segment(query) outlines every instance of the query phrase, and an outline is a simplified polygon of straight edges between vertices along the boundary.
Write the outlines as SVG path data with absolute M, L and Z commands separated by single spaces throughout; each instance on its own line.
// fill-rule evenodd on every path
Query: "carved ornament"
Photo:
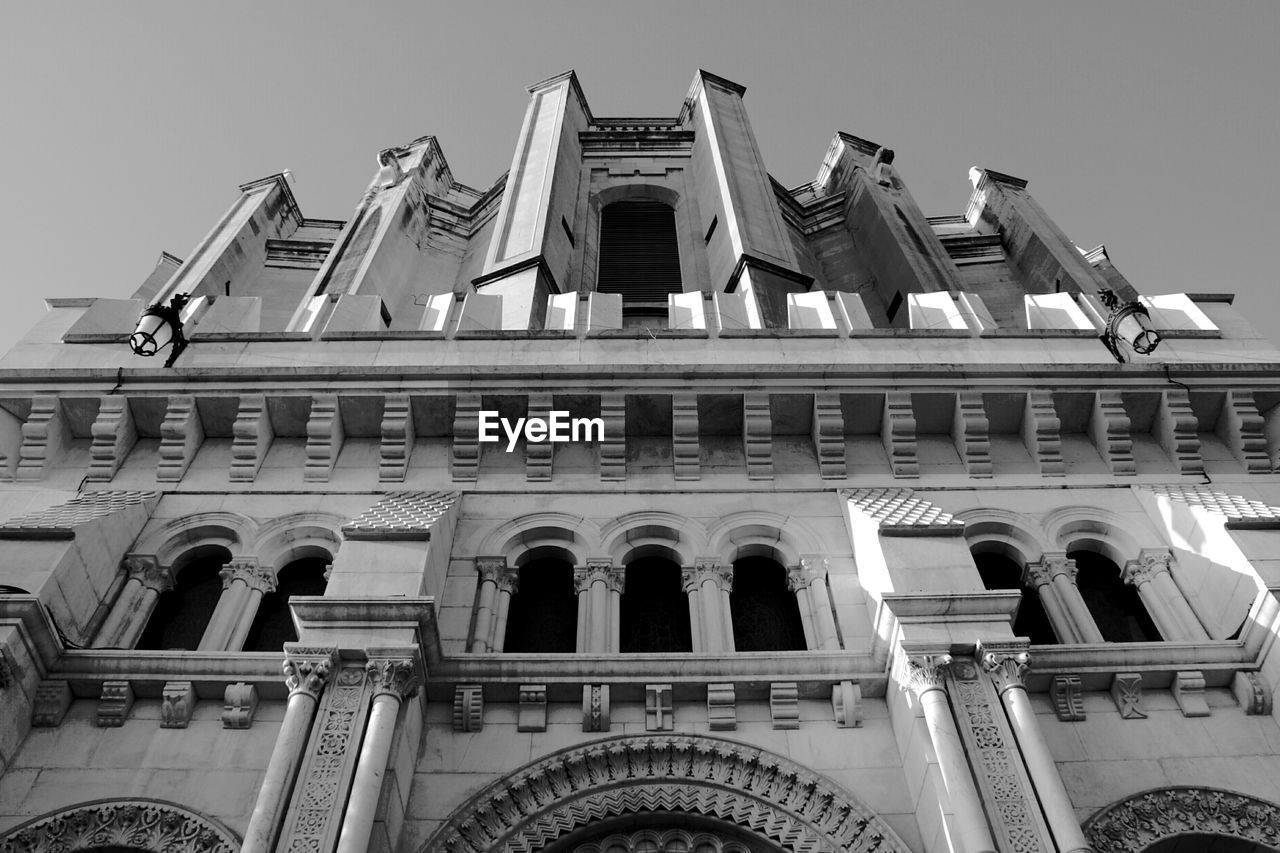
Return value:
M 201 853 L 238 853 L 241 843 L 230 830 L 209 818 L 184 808 L 159 801 L 140 799 L 123 800 L 101 800 L 50 814 L 22 825 L 0 836 L 0 853 L 19 853 L 23 851 L 84 850 L 109 847 Z
M 1105 808 L 1085 822 L 1084 833 L 1096 853 L 1125 853 L 1132 850 L 1142 850 L 1160 841 L 1191 833 L 1235 838 L 1273 849 L 1280 849 L 1280 806 L 1254 797 L 1218 789 L 1191 787 L 1174 787 L 1140 793 Z

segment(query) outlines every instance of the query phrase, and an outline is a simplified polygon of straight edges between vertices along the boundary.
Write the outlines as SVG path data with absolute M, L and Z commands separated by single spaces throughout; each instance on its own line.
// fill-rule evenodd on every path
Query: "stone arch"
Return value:
M 252 555 L 252 543 L 257 539 L 257 524 L 249 517 L 234 512 L 215 511 L 191 514 L 168 522 L 139 540 L 130 553 L 141 555 L 154 555 L 159 565 L 169 567 L 187 552 L 214 547 L 224 548 L 234 557 Z
M 775 560 L 785 567 L 797 565 L 802 554 L 824 553 L 820 538 L 800 519 L 762 511 L 750 511 L 731 514 L 719 520 L 708 528 L 709 553 L 718 556 L 727 565 L 743 557 L 764 556 Z
M 241 846 L 240 840 L 231 830 L 218 821 L 193 810 L 163 801 L 143 798 L 97 800 L 62 809 L 26 822 L 0 835 L 0 853 L 17 853 L 30 850 L 65 850 L 71 852 L 124 847 L 159 852 L 176 850 L 193 853 L 237 853 Z
M 262 566 L 271 568 L 277 573 L 286 565 L 296 560 L 310 558 L 327 558 L 330 562 L 334 559 L 342 543 L 341 527 L 348 519 L 334 514 L 318 512 L 299 512 L 275 518 L 263 525 L 258 531 L 254 541 L 253 550 Z
M 585 565 L 587 558 L 599 552 L 599 530 L 592 522 L 582 517 L 558 512 L 544 512 L 526 515 L 503 524 L 486 535 L 476 553 L 484 555 L 501 555 L 507 558 L 508 565 L 515 566 L 527 561 L 531 551 L 544 555 L 557 554 L 577 566 Z
M 1045 533 L 1033 519 L 1016 512 L 993 508 L 977 508 L 954 514 L 955 518 L 965 524 L 964 534 L 971 553 L 995 553 L 1025 565 L 1039 560 L 1045 552 L 1055 550 Z
M 742 827 L 793 853 L 829 853 L 875 849 L 884 853 L 909 853 L 909 849 L 888 825 L 838 785 L 788 759 L 742 743 L 707 736 L 631 735 L 606 739 L 557 751 L 489 785 L 456 810 L 419 853 L 531 853 L 588 824 L 619 816 L 649 811 L 692 813 Z
M 1143 850 L 1161 841 L 1187 835 L 1205 835 L 1228 838 L 1280 851 L 1280 805 L 1245 794 L 1207 787 L 1176 786 L 1140 792 L 1103 808 L 1085 822 L 1084 832 L 1096 853 L 1129 853 Z
M 706 552 L 706 532 L 699 523 L 686 517 L 660 511 L 642 511 L 620 516 L 600 530 L 603 552 L 612 558 L 615 565 L 625 565 L 635 557 L 652 556 L 664 556 L 683 566 L 693 565 L 697 556 Z
M 1045 529 L 1056 550 L 1061 552 L 1080 550 L 1095 551 L 1120 566 L 1136 556 L 1142 547 L 1166 547 L 1145 522 L 1131 514 L 1125 517 L 1094 507 L 1067 507 L 1055 511 L 1045 518 Z

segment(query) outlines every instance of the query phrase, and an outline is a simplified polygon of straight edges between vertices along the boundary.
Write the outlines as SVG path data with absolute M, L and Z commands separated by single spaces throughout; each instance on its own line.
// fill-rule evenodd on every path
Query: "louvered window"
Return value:
M 666 204 L 651 200 L 627 200 L 607 205 L 601 212 L 601 233 L 597 290 L 603 293 L 617 293 L 623 295 L 623 317 L 667 317 L 667 294 L 682 292 L 674 210 Z

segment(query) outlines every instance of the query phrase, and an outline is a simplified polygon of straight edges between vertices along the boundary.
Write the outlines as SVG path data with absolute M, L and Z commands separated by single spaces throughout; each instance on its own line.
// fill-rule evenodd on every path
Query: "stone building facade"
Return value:
M 1068 853 L 1072 851 L 1280 850 L 1280 731 L 1275 714 L 1280 618 L 1280 355 L 1224 293 L 1138 294 L 1101 249 L 1079 251 L 1012 176 L 979 168 L 963 215 L 926 217 L 888 148 L 839 132 L 810 183 L 787 190 L 768 175 L 735 83 L 700 71 L 674 118 L 597 118 L 572 72 L 534 85 L 509 172 L 481 190 L 455 182 L 433 136 L 381 152 L 375 177 L 347 221 L 306 219 L 282 174 L 252 182 L 185 260 L 165 254 L 132 299 L 53 298 L 47 316 L 0 363 L 0 851 L 573 851 L 577 853 L 801 851 Z M 185 347 L 170 366 L 132 354 L 127 342 L 143 309 L 180 295 Z M 1139 307 L 1161 341 L 1152 353 L 1103 335 Z M 560 418 L 583 429 L 558 443 L 532 425 L 510 443 L 498 420 Z

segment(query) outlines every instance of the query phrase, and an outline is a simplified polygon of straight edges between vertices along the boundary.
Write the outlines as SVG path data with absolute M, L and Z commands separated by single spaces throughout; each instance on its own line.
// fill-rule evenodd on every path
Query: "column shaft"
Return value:
M 241 853 L 272 853 L 293 785 L 310 732 L 311 724 L 318 702 L 316 697 L 304 692 L 295 692 L 290 695 L 282 724 L 247 827 Z
M 724 589 L 720 590 L 722 613 L 724 617 L 723 623 L 724 627 L 724 649 L 728 652 L 736 652 L 736 645 L 732 622 L 732 614 L 730 598 L 730 592 Z
M 1054 584 L 1050 579 L 1034 586 L 1034 591 L 1039 597 L 1048 618 L 1060 642 L 1065 644 L 1082 642 L 1081 637 L 1074 620 L 1070 616 Z
M 139 611 L 142 600 L 143 585 L 137 577 L 129 577 L 123 586 L 106 619 L 99 629 L 94 646 L 99 648 L 106 647 L 111 648 L 120 647 L 119 639 L 124 630 Z
M 490 578 L 482 578 L 481 582 L 474 635 L 471 650 L 474 653 L 490 652 L 489 643 L 490 632 L 493 616 L 494 599 L 497 586 L 495 580 Z
M 1072 623 L 1075 627 L 1080 642 L 1089 643 L 1101 643 L 1105 641 L 1085 603 L 1074 581 L 1065 573 L 1059 573 L 1054 576 L 1053 582 L 1059 599 L 1065 604 Z
M 1164 640 L 1179 640 L 1188 639 L 1181 623 L 1171 611 L 1166 601 L 1153 581 L 1148 578 L 1134 584 L 1144 607 L 1159 631 Z
M 960 738 L 950 711 L 947 695 L 942 688 L 926 689 L 920 696 L 927 729 L 933 744 L 953 816 L 962 853 L 994 853 L 995 847 L 988 829 L 980 800 L 973 782 Z
M 699 589 L 695 586 L 690 586 L 687 590 L 689 615 L 691 624 L 691 637 L 692 651 L 696 653 L 705 651 L 702 639 L 702 621 Z
M 503 649 L 512 592 L 507 589 L 499 589 L 497 593 L 496 610 L 493 626 L 492 636 L 489 643 L 490 650 L 500 653 Z
M 233 651 L 242 650 L 257 614 L 263 595 L 263 590 L 256 588 L 250 588 L 226 648 Z
M 608 592 L 606 580 L 602 575 L 593 579 L 590 586 L 589 623 L 590 627 L 588 651 L 599 653 L 607 651 L 607 645 L 609 640 L 608 609 Z
M 584 589 L 577 592 L 577 626 L 575 650 L 580 653 L 589 651 L 588 640 L 589 636 L 588 619 L 589 595 L 588 590 Z
M 210 621 L 203 634 L 198 647 L 199 651 L 222 651 L 227 649 L 239 615 L 243 609 L 243 604 L 248 595 L 249 587 L 245 579 L 237 576 L 223 590 Z
M 821 648 L 831 650 L 839 649 L 840 646 L 825 580 L 820 577 L 814 580 L 808 588 Z
M 1178 587 L 1170 572 L 1162 571 L 1156 574 L 1153 581 L 1161 596 L 1165 600 L 1172 615 L 1182 627 L 1181 635 L 1176 638 L 1202 642 L 1210 638 Z
M 374 698 L 351 789 L 351 794 L 343 820 L 336 853 L 364 853 L 368 847 L 393 739 L 396 721 L 401 703 L 399 697 L 390 693 L 380 693 Z
M 698 597 L 702 610 L 702 620 L 703 646 L 702 651 L 710 653 L 724 652 L 722 619 L 720 614 L 721 602 L 720 590 L 715 577 L 707 576 L 702 580 Z

